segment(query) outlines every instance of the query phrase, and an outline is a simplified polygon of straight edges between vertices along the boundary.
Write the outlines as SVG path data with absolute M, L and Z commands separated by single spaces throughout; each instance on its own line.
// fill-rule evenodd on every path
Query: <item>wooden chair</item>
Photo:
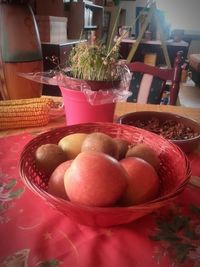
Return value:
M 176 105 L 177 100 L 180 86 L 182 68 L 181 67 L 183 63 L 183 58 L 181 50 L 177 55 L 175 59 L 173 68 L 164 69 L 154 66 L 148 65 L 142 62 L 132 62 L 127 65 L 133 74 L 132 79 L 130 85 L 130 90 L 134 94 L 127 99 L 128 102 L 133 102 L 155 104 L 161 104 L 161 101 L 163 101 L 163 95 L 166 89 L 166 86 L 169 82 L 169 89 L 166 91 L 169 96 L 169 100 L 168 104 L 172 105 Z

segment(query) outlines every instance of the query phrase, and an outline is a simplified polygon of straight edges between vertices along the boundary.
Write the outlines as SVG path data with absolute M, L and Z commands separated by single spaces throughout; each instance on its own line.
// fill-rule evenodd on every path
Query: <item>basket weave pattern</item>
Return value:
M 28 188 L 41 197 L 53 207 L 67 216 L 80 223 L 93 226 L 99 226 L 103 227 L 131 222 L 132 221 L 168 204 L 179 194 L 183 191 L 188 182 L 191 175 L 191 171 L 189 161 L 183 152 L 176 146 L 172 143 L 157 135 L 152 133 L 135 127 L 111 123 L 90 123 L 86 124 L 82 124 L 67 126 L 41 134 L 29 142 L 25 147 L 21 155 L 20 164 L 20 170 L 21 178 Z M 52 196 L 46 192 L 48 184 L 49 177 L 39 171 L 36 166 L 34 155 L 37 148 L 41 145 L 47 143 L 57 143 L 63 136 L 79 132 L 83 133 L 102 132 L 111 136 L 112 137 L 122 138 L 132 143 L 146 143 L 153 148 L 159 157 L 161 162 L 161 165 L 159 170 L 160 186 L 160 192 L 158 197 L 152 201 L 142 204 L 129 207 L 112 207 L 100 208 L 77 205 L 65 200 Z

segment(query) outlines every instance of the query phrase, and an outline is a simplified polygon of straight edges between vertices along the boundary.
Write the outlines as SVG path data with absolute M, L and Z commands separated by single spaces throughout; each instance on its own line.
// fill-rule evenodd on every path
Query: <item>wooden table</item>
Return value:
M 64 116 L 44 127 L 30 128 L 2 131 L 0 135 L 5 137 L 0 139 L 0 174 L 1 178 L 0 193 L 0 212 L 1 234 L 0 266 L 26 266 L 30 267 L 43 266 L 104 267 L 128 267 L 132 266 L 137 267 L 145 266 L 152 267 L 169 267 L 173 266 L 186 267 L 196 266 L 199 256 L 199 246 L 200 242 L 198 213 L 200 208 L 200 188 L 189 184 L 185 191 L 174 202 L 154 213 L 125 225 L 121 225 L 113 227 L 100 228 L 81 225 L 54 209 L 45 200 L 32 193 L 20 178 L 19 167 L 21 151 L 29 141 L 43 131 L 66 125 Z M 118 116 L 128 112 L 144 110 L 169 111 L 188 116 L 200 122 L 200 109 L 194 109 L 179 107 L 152 105 L 143 105 L 128 103 L 118 103 L 116 107 L 116 115 Z M 193 175 L 200 175 L 200 159 L 198 156 Z M 186 254 L 186 261 L 182 264 L 178 264 L 177 261 L 182 253 Z M 182 242 L 186 242 L 189 252 L 182 249 Z M 197 185 L 199 178 L 192 183 Z M 178 237 L 175 243 L 173 237 Z
M 162 105 L 141 104 L 124 102 L 119 102 L 121 103 L 117 103 L 116 107 L 115 114 L 117 117 L 130 112 L 141 111 L 156 111 L 167 112 L 171 112 L 184 116 L 189 117 L 199 122 L 200 124 L 200 109 L 196 108 L 188 108 L 180 106 Z M 34 132 L 47 131 L 54 128 L 61 127 L 66 125 L 65 118 L 64 116 L 63 116 L 53 121 L 50 121 L 49 124 L 44 127 L 16 129 L 0 131 L 0 137 L 4 136 L 13 135 L 25 132 Z M 62 101 L 62 97 L 52 97 L 58 101 L 58 100 Z

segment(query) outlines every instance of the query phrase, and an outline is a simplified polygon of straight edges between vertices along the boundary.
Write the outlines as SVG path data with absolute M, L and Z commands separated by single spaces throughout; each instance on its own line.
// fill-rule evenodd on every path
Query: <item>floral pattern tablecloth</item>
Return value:
M 46 202 L 27 189 L 20 179 L 18 167 L 20 154 L 25 144 L 34 137 L 35 134 L 24 134 L 2 138 L 0 140 L 0 236 L 1 240 L 0 249 L 0 266 L 11 267 L 55 267 L 59 266 L 68 267 L 152 267 L 160 266 L 165 267 L 185 266 L 192 267 L 200 267 L 200 188 L 193 186 L 189 184 L 185 191 L 179 196 L 173 204 L 156 212 L 129 224 L 120 226 L 105 228 L 93 228 L 78 224 L 72 221 L 68 218 L 50 207 Z M 188 156 L 191 161 L 193 175 L 200 175 L 200 155 L 193 154 Z

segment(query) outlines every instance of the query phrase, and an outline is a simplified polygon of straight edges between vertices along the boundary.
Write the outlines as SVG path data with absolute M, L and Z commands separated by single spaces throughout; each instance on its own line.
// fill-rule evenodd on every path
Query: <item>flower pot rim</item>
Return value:
M 105 90 L 112 90 L 116 87 L 117 89 L 119 86 L 121 81 L 120 79 L 116 80 L 108 80 L 110 81 L 104 80 L 88 80 L 80 79 L 68 76 L 69 75 L 63 75 L 63 79 L 70 83 L 71 82 L 75 84 L 77 86 L 84 85 L 88 85 L 92 91 L 96 91 L 100 90 L 104 91 Z M 102 88 L 103 84 L 105 87 Z
M 88 80 L 76 78 L 72 76 L 69 76 L 64 74 L 63 77 L 66 77 L 64 78 L 69 79 L 77 81 L 93 82 L 103 82 L 101 83 L 105 82 L 105 83 L 120 82 L 121 80 L 122 79 L 110 80 Z

